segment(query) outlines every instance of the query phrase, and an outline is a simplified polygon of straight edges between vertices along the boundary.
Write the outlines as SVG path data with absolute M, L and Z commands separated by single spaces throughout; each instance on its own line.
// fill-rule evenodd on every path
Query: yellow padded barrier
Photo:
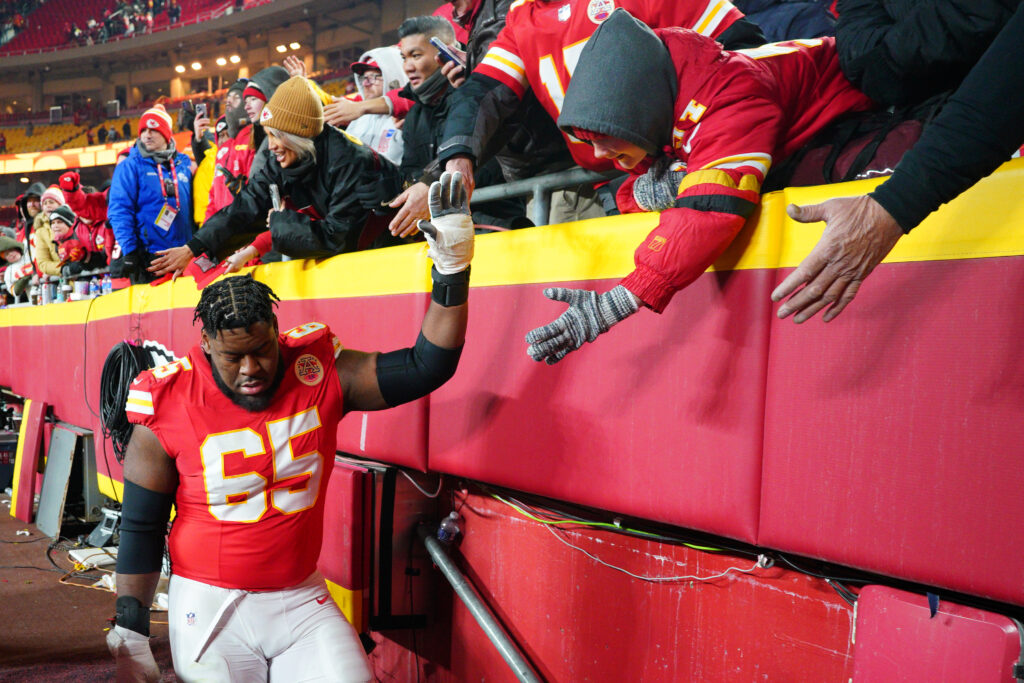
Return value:
M 657 223 L 658 214 L 646 213 L 603 218 L 538 228 L 478 236 L 473 267 L 473 287 L 619 278 L 632 271 L 634 249 Z M 898 244 L 885 262 L 903 262 L 1024 255 L 1024 201 L 1019 200 L 1024 184 L 1024 159 L 1013 160 L 932 216 Z M 285 300 L 325 299 L 429 292 L 431 284 L 424 242 L 391 248 L 342 255 L 321 261 L 294 261 L 257 266 L 255 276 L 269 284 Z M 824 223 L 801 224 L 786 217 L 787 203 L 812 204 L 834 197 L 865 193 L 881 181 L 871 180 L 834 185 L 788 189 L 763 196 L 761 206 L 712 269 L 722 270 L 796 267 L 821 236 Z M 0 325 L 80 324 L 87 321 L 176 308 L 193 308 L 200 297 L 191 278 L 181 278 L 171 286 L 137 286 L 92 300 L 52 306 L 0 310 Z

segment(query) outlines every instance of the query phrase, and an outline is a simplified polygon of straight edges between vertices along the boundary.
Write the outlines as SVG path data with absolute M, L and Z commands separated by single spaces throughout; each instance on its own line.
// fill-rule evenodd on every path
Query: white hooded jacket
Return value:
M 347 128 L 347 132 L 358 139 L 397 166 L 401 164 L 403 153 L 402 133 L 392 116 L 381 114 L 366 114 L 352 121 Z M 384 81 L 383 93 L 404 87 L 408 80 L 402 68 L 401 53 L 396 46 L 374 48 L 362 54 L 358 61 L 365 62 L 372 61 L 379 65 Z M 366 99 L 361 77 L 356 77 L 356 86 L 360 96 Z

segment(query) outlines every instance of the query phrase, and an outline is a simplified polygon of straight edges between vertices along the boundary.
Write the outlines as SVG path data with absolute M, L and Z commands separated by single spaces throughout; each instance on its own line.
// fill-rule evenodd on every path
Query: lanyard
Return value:
M 176 175 L 174 159 L 173 156 L 170 160 L 170 165 L 171 179 L 173 179 L 175 199 L 175 209 L 180 210 L 180 206 L 179 190 Z M 159 183 L 162 195 L 166 205 L 168 197 L 165 186 L 161 163 L 156 163 L 160 182 Z

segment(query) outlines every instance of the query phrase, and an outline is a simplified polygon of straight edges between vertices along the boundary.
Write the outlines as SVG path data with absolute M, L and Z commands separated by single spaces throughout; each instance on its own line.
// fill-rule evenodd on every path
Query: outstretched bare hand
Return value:
M 865 195 L 832 199 L 816 205 L 798 206 L 791 203 L 787 208 L 788 216 L 806 224 L 825 220 L 826 226 L 821 238 L 806 258 L 772 293 L 771 298 L 777 302 L 789 297 L 776 314 L 783 319 L 794 313 L 794 323 L 803 323 L 828 306 L 822 320 L 827 323 L 838 316 L 855 297 L 863 281 L 889 253 L 904 233 L 894 218 L 871 197 Z

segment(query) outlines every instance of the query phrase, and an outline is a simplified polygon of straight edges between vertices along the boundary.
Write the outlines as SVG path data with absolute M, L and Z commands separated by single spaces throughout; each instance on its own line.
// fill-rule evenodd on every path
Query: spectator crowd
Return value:
M 120 36 L 128 37 L 152 32 L 155 17 L 166 10 L 169 24 L 175 24 L 181 17 L 181 8 L 177 0 L 135 0 L 131 2 L 119 0 L 113 9 L 106 7 L 100 16 L 87 19 L 84 26 L 79 26 L 74 22 L 65 26 L 67 42 L 80 45 L 91 45 L 104 42 Z
M 281 259 L 316 258 L 421 239 L 416 225 L 428 217 L 428 189 L 444 170 L 459 171 L 472 189 L 574 168 L 625 172 L 625 176 L 560 190 L 552 198 L 548 223 L 639 211 L 661 211 L 659 225 L 636 251 L 636 270 L 608 293 L 562 290 L 548 294 L 569 305 L 563 316 L 529 335 L 531 357 L 552 363 L 644 307 L 659 312 L 724 251 L 758 203 L 761 191 L 791 184 L 818 184 L 891 172 L 995 39 L 1019 9 L 1018 3 L 942 1 L 931 8 L 943 27 L 911 19 L 900 2 L 674 2 L 574 0 L 565 3 L 453 0 L 433 15 L 407 18 L 398 28 L 398 44 L 372 47 L 350 65 L 356 92 L 342 97 L 329 96 L 294 55 L 231 85 L 218 102 L 168 111 L 158 103 L 141 116 L 138 136 L 119 161 L 108 189 L 82 187 L 76 172 L 62 173 L 53 186 L 33 185 L 17 201 L 18 219 L 5 236 L 5 295 L 10 302 L 39 280 L 107 269 L 116 282 L 147 283 L 184 273 L 202 276 Z M 176 12 L 177 0 L 124 0 L 88 26 L 103 35 L 144 30 L 155 12 Z M 531 227 L 530 206 L 517 197 L 473 203 L 477 232 Z M 191 132 L 191 157 L 175 147 L 174 128 Z M 1022 141 L 1000 131 L 997 141 L 1012 152 Z
M 42 4 L 43 0 L 0 0 L 0 45 L 6 42 L 20 31 L 30 26 L 32 21 L 27 17 L 32 11 Z

